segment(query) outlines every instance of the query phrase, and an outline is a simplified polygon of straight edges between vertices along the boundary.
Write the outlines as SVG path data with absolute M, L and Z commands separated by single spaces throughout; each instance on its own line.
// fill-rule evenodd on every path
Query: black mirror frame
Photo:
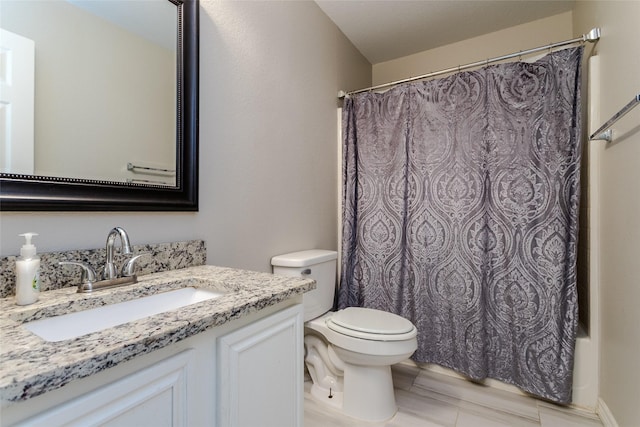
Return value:
M 177 92 L 176 187 L 151 186 L 111 182 L 9 174 L 0 174 L 0 211 L 198 211 L 198 154 L 199 144 L 198 125 L 199 101 L 199 0 L 169 0 L 177 6 L 178 14 L 178 39 L 177 62 L 182 67 L 178 67 L 177 80 Z

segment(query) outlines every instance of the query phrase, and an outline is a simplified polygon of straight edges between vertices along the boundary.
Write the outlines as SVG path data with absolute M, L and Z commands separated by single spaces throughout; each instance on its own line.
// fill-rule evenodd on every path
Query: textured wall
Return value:
M 613 127 L 616 137 L 614 143 L 592 142 L 599 159 L 599 205 L 590 207 L 598 209 L 600 242 L 600 292 L 598 296 L 600 307 L 601 358 L 600 371 L 600 395 L 621 426 L 635 426 L 640 418 L 638 399 L 640 392 L 640 372 L 637 367 L 640 336 L 638 303 L 640 299 L 640 224 L 640 193 L 638 185 L 640 178 L 640 108 L 636 108 Z M 600 123 L 605 121 L 633 98 L 640 89 L 638 77 L 640 73 L 640 46 L 638 42 L 637 19 L 640 15 L 640 1 L 577 1 L 574 10 L 574 32 L 580 34 L 595 26 L 602 27 L 602 38 L 595 46 L 593 54 L 600 56 L 600 103 L 593 106 L 600 116 Z
M 203 2 L 202 38 L 211 42 L 211 48 L 203 51 L 201 69 L 207 80 L 202 84 L 202 93 L 209 97 L 201 110 L 201 132 L 208 137 L 202 141 L 202 170 L 206 170 L 205 189 L 201 192 L 202 208 L 211 214 L 211 220 L 201 225 L 203 229 L 210 227 L 208 263 L 270 271 L 269 257 L 282 253 L 311 248 L 337 249 L 337 218 L 336 111 L 338 90 L 370 84 L 371 66 L 351 45 L 313 2 Z
M 443 46 L 394 60 L 373 65 L 373 84 L 379 84 L 432 72 L 514 52 L 572 38 L 571 21 L 571 11 L 546 18 Z

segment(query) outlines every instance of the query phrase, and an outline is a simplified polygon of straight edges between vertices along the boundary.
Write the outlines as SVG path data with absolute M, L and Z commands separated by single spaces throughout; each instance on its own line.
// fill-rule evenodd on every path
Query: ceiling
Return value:
M 481 35 L 571 10 L 575 1 L 556 0 L 552 1 L 538 0 L 412 0 L 315 0 L 320 7 L 369 61 L 375 64 Z

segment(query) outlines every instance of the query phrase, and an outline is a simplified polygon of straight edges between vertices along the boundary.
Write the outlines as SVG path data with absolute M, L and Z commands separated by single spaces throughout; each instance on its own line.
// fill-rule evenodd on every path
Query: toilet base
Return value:
M 344 391 L 337 391 L 323 387 L 319 384 L 312 383 L 310 394 L 315 401 L 328 406 L 352 418 L 369 422 L 378 422 L 387 421 L 395 415 L 397 410 L 390 366 L 361 366 L 344 363 L 343 382 Z
M 342 411 L 343 403 L 343 392 L 331 390 L 327 390 L 324 388 L 316 384 L 312 384 L 310 391 L 311 396 L 317 401 L 321 403 L 329 406 L 339 411 Z
M 372 422 L 379 422 L 388 420 L 396 414 L 397 408 L 390 366 L 361 366 L 345 363 L 344 378 L 344 384 L 343 413 L 351 417 Z

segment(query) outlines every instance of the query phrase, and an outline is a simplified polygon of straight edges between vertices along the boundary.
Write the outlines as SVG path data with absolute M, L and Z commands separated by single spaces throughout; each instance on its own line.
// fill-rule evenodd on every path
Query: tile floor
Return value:
M 393 375 L 399 412 L 390 420 L 383 423 L 373 423 L 359 422 L 342 415 L 312 399 L 309 393 L 311 385 L 310 381 L 305 382 L 304 417 L 304 427 L 354 427 L 358 426 L 377 427 L 540 427 L 604 427 L 596 414 L 562 407 L 526 396 L 480 385 L 460 379 L 419 369 L 408 364 L 400 364 L 393 367 Z

